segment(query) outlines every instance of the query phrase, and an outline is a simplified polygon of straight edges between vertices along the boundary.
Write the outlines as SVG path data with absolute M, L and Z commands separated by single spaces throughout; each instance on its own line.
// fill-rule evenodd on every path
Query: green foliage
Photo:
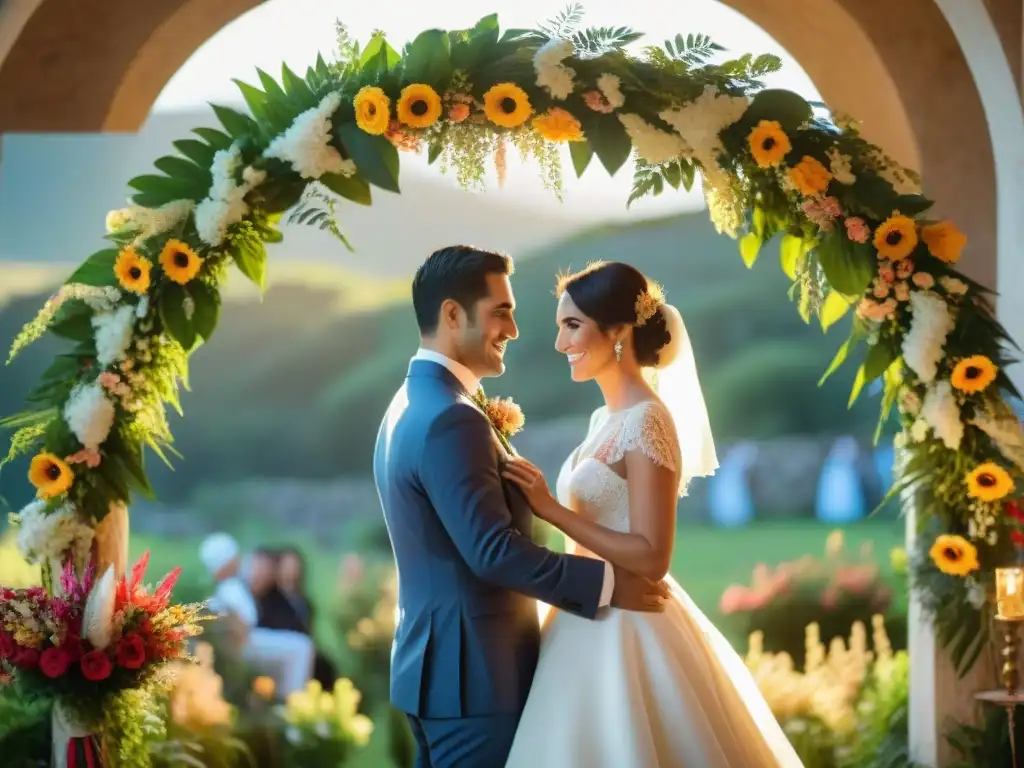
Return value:
M 946 738 L 959 760 L 953 764 L 953 768 L 1013 768 L 1011 744 L 1007 714 L 1001 707 L 986 707 L 983 712 L 981 725 L 957 724 L 952 725 L 946 734 Z M 1016 717 L 1014 725 L 1015 742 L 1018 746 L 1024 743 L 1024 726 L 1020 717 Z

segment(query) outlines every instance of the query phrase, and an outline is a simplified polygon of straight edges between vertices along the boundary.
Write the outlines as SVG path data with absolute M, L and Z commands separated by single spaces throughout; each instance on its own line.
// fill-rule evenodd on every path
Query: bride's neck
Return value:
M 638 367 L 635 371 L 618 365 L 610 367 L 608 371 L 598 375 L 595 379 L 602 393 L 605 404 L 612 413 L 631 407 L 639 402 L 650 398 L 653 393 Z

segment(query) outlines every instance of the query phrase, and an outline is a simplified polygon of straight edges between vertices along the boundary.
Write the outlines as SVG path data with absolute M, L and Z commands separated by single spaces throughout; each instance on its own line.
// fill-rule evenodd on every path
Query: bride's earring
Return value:
M 615 355 L 617 361 L 621 361 L 622 357 L 623 346 L 621 341 L 617 341 L 614 346 Z

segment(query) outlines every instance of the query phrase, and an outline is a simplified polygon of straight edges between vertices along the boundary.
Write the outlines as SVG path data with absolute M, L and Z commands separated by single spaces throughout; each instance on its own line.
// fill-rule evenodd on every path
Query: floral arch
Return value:
M 986 636 L 983 602 L 994 568 L 1010 559 L 1024 519 L 1009 502 L 1024 464 L 1024 438 L 1005 396 L 1016 393 L 1006 374 L 1008 337 L 994 317 L 984 289 L 955 269 L 966 239 L 951 222 L 931 220 L 917 177 L 860 136 L 853 121 L 832 118 L 791 91 L 764 89 L 758 79 L 781 66 L 770 54 L 709 63 L 721 49 L 705 36 L 679 36 L 632 56 L 624 48 L 641 36 L 626 27 L 577 30 L 577 8 L 537 30 L 501 29 L 492 14 L 465 31 L 425 30 L 399 53 L 378 33 L 363 47 L 341 34 L 339 62 L 318 61 L 302 78 L 284 66 L 280 81 L 259 70 L 260 87 L 238 81 L 250 114 L 215 105 L 222 128 L 197 128 L 154 164 L 159 173 L 132 178 L 133 205 L 107 215 L 108 248 L 89 256 L 15 341 L 10 356 L 47 331 L 70 341 L 70 349 L 57 357 L 30 398 L 32 409 L 5 422 L 15 431 L 9 457 L 33 452 L 29 477 L 39 497 L 18 516 L 24 553 L 44 565 L 47 596 L 76 596 L 93 619 L 81 580 L 89 562 L 104 562 L 94 530 L 112 510 L 123 513 L 134 493 L 152 495 L 142 457 L 147 448 L 166 462 L 173 449 L 164 407 L 175 407 L 191 351 L 213 339 L 220 311 L 220 287 L 232 265 L 262 288 L 269 244 L 281 240 L 280 217 L 329 230 L 345 241 L 334 217 L 337 199 L 370 206 L 374 187 L 399 193 L 400 156 L 422 148 L 467 187 L 481 186 L 486 162 L 495 161 L 500 174 L 509 144 L 539 161 L 546 184 L 558 192 L 560 145 L 567 142 L 577 175 L 595 160 L 613 175 L 634 155 L 638 164 L 628 202 L 669 187 L 690 189 L 699 171 L 712 218 L 720 231 L 738 239 L 742 259 L 752 267 L 763 243 L 781 234 L 781 267 L 792 281 L 791 297 L 807 323 L 815 316 L 825 330 L 849 315 L 851 332 L 822 377 L 858 356 L 851 401 L 878 379 L 884 391 L 877 435 L 896 404 L 899 410 L 900 479 L 890 496 L 913 491 L 927 545 L 917 567 L 918 585 L 935 614 L 940 635 L 964 672 L 975 662 Z M 29 684 L 54 687 L 56 681 L 38 674 L 38 656 L 59 640 L 22 634 L 2 660 Z M 138 572 L 121 583 L 113 609 L 145 592 Z M 82 634 L 85 653 L 99 652 L 118 671 L 118 656 L 97 638 Z M 168 636 L 180 641 L 193 616 L 183 609 Z M 141 684 L 140 674 L 111 677 L 111 691 Z M 4 592 L 0 616 L 25 595 Z M 176 610 L 160 591 L 163 614 Z

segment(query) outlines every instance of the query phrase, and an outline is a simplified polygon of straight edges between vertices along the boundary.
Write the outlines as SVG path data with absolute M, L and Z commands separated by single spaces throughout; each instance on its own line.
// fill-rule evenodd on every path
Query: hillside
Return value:
M 182 399 L 187 418 L 174 423 L 179 448 L 187 458 L 173 474 L 159 465 L 153 469 L 155 483 L 164 498 L 184 497 L 202 485 L 254 475 L 321 478 L 369 473 L 370 449 L 383 410 L 402 377 L 418 342 L 405 282 L 372 282 L 346 268 L 295 266 L 283 270 L 262 303 L 246 290 L 230 294 L 214 346 L 198 350 L 193 359 L 190 391 Z M 522 337 L 508 348 L 508 374 L 487 384 L 491 394 L 513 394 L 532 424 L 564 415 L 589 413 L 600 401 L 596 386 L 571 383 L 562 357 L 553 350 L 554 275 L 596 259 L 625 259 L 659 280 L 687 318 L 718 441 L 792 434 L 872 434 L 877 403 L 868 401 L 847 412 L 846 399 L 852 372 L 837 375 L 820 391 L 815 384 L 843 337 L 845 322 L 826 338 L 816 326 L 806 327 L 786 299 L 787 281 L 777 268 L 777 256 L 769 249 L 752 272 L 744 267 L 731 241 L 718 236 L 704 216 L 686 215 L 638 224 L 602 228 L 532 254 L 520 262 L 514 280 Z M 58 346 L 45 338 L 0 373 L 0 416 L 14 411 Z M 36 311 L 48 292 L 9 297 L 0 307 L 0 337 L 7 342 Z M 19 503 L 26 493 L 21 464 L 0 475 L 0 493 Z

